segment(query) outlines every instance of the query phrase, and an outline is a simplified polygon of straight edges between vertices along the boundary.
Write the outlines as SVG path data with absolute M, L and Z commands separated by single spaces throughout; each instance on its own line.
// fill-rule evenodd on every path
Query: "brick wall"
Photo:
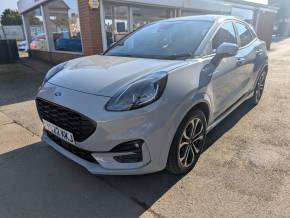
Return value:
M 82 35 L 84 55 L 90 55 L 103 52 L 102 41 L 101 25 L 100 16 L 100 9 L 90 9 L 88 2 L 88 0 L 78 0 L 80 19 L 81 33 Z
M 68 53 L 52 52 L 43 51 L 35 50 L 30 50 L 29 52 L 31 57 L 51 63 L 56 64 L 69 60 L 83 56 L 81 55 Z

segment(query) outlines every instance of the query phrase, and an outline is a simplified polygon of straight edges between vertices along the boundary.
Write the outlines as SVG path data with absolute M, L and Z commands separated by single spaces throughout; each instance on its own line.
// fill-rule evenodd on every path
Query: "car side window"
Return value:
M 232 22 L 228 22 L 224 24 L 223 24 L 217 32 L 212 41 L 212 48 L 214 52 L 223 42 L 224 44 L 224 42 L 237 44 L 237 39 L 233 24 Z
M 252 42 L 254 38 L 249 28 L 249 26 L 248 28 L 245 24 L 237 23 L 236 22 L 236 26 L 240 39 L 240 47 L 242 47 L 246 46 L 251 42 Z
M 257 38 L 257 35 L 252 26 L 251 28 L 250 26 L 250 30 L 252 35 L 254 39 Z

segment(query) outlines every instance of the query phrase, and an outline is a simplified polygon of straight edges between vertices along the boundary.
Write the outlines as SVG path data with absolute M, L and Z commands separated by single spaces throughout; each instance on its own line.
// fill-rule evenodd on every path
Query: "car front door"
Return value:
M 243 82 L 244 78 L 239 69 L 241 63 L 238 55 L 231 57 L 223 58 L 220 63 L 216 67 L 212 74 L 211 79 L 209 86 L 211 92 L 212 102 L 214 107 L 213 114 L 213 119 L 216 119 L 236 102 L 241 94 L 241 83 Z M 232 21 L 227 21 L 223 24 L 222 24 L 214 36 L 211 42 L 212 50 L 214 54 L 216 50 L 223 42 L 238 44 L 238 40 L 237 38 L 235 29 Z

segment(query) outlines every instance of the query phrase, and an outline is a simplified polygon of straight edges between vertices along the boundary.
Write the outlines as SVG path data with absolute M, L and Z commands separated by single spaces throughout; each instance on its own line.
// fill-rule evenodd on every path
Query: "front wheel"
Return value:
M 207 124 L 205 116 L 203 112 L 199 110 L 193 110 L 184 118 L 177 131 L 171 146 L 168 158 L 167 165 L 167 170 L 172 173 L 177 174 L 184 174 L 190 171 L 195 165 L 202 151 L 206 138 L 206 132 Z

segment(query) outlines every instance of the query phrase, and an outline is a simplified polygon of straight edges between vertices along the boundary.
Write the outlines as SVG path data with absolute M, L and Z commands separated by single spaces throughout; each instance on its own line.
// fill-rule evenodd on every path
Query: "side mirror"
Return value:
M 238 51 L 238 45 L 231 43 L 223 43 L 217 48 L 216 52 L 216 56 L 221 57 L 219 58 L 231 57 L 236 55 Z
M 212 63 L 217 66 L 219 63 L 223 58 L 235 56 L 237 54 L 238 50 L 239 49 L 237 44 L 229 43 L 223 43 L 217 48 L 215 57 L 213 58 Z

